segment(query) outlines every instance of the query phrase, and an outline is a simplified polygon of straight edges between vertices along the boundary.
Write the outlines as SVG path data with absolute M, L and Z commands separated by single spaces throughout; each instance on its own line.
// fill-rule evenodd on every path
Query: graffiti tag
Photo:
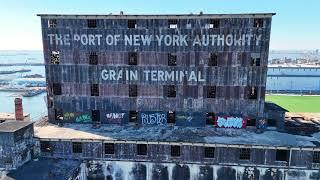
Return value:
M 245 121 L 243 118 L 235 117 L 225 117 L 227 118 L 222 117 L 218 117 L 216 122 L 216 126 L 218 127 L 231 128 L 241 128 L 245 127 L 246 122 Z
M 121 121 L 124 117 L 125 113 L 107 113 L 106 116 L 108 122 L 111 123 L 121 123 Z
M 81 115 L 76 118 L 76 122 L 85 122 L 83 123 L 87 122 L 91 122 L 92 120 L 91 116 L 88 114 L 84 114 L 82 115 Z
M 191 117 L 193 116 L 183 116 L 181 115 L 176 117 L 178 118 L 176 119 L 181 120 L 185 120 L 189 122 L 191 122 L 193 118 Z
M 63 115 L 65 120 L 69 120 L 74 118 L 75 116 L 76 115 L 72 112 L 65 112 L 64 115 Z
M 142 113 L 141 116 L 142 120 L 142 124 L 147 125 L 165 125 L 167 123 L 166 114 L 161 113 L 157 113 L 149 114 Z
M 260 119 L 258 122 L 258 128 L 261 129 L 265 129 L 267 126 L 266 120 L 264 119 Z

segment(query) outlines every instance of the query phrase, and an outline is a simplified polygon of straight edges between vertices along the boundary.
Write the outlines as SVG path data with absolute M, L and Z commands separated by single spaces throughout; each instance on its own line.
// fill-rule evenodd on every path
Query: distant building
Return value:
M 304 66 L 300 67 L 295 65 L 296 66 L 272 66 L 268 68 L 267 83 L 267 92 L 272 93 L 287 93 L 308 94 L 320 94 L 320 67 L 312 66 Z

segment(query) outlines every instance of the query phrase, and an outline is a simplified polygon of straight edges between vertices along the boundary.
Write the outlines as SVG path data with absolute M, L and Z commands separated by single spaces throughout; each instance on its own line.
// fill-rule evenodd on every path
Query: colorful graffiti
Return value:
M 110 123 L 115 123 L 119 124 L 121 123 L 123 118 L 124 118 L 125 114 L 126 113 L 108 113 L 106 114 L 107 122 Z
M 193 118 L 191 117 L 193 116 L 189 116 L 180 115 L 176 116 L 177 120 L 185 120 L 189 122 L 191 122 Z
M 91 115 L 87 114 L 81 114 L 83 115 L 79 115 L 76 119 L 76 122 L 87 123 L 88 122 L 92 122 L 92 120 Z
M 141 120 L 143 125 L 166 125 L 167 123 L 167 121 L 166 114 L 162 113 L 155 113 L 149 114 L 141 113 Z
M 245 128 L 246 124 L 246 120 L 242 118 L 238 117 L 217 117 L 216 123 L 216 127 L 225 128 Z
M 63 116 L 64 116 L 64 120 L 70 120 L 74 118 L 75 118 L 75 113 L 71 112 L 65 112 Z

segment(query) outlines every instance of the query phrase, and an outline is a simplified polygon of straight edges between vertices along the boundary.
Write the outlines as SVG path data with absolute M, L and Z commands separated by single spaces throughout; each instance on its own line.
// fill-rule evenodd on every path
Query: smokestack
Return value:
M 14 103 L 15 101 L 15 116 L 16 120 L 23 121 L 24 119 L 23 113 L 22 98 L 15 98 Z

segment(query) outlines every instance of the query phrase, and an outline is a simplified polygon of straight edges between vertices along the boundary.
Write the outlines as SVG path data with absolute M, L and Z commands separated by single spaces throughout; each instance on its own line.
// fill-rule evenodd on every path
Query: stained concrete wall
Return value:
M 105 150 L 104 143 L 100 142 L 82 142 L 82 153 L 72 153 L 72 141 L 50 141 L 51 151 L 49 152 L 41 152 L 40 147 L 40 141 L 36 142 L 37 147 L 36 149 L 39 156 L 54 158 L 82 159 L 85 160 L 96 159 L 120 161 L 139 161 L 148 162 L 171 163 L 198 163 L 210 165 L 236 165 L 270 167 L 289 168 L 318 169 L 320 166 L 318 163 L 313 163 L 313 151 L 303 150 L 291 150 L 291 156 L 288 154 L 288 161 L 280 161 L 276 160 L 276 149 L 264 149 L 252 147 L 246 147 L 250 149 L 250 159 L 246 160 L 240 160 L 240 148 L 232 147 L 215 147 L 214 154 L 214 158 L 209 158 L 205 157 L 204 146 L 186 145 L 181 145 L 180 156 L 176 157 L 171 156 L 171 145 L 157 144 L 147 144 L 147 155 L 137 155 L 137 145 L 134 143 L 114 143 L 115 153 L 113 154 L 105 154 Z M 290 151 L 289 147 L 288 151 Z
M 260 180 L 286 180 L 299 179 L 318 180 L 320 177 L 320 171 L 318 170 L 293 169 L 260 167 L 247 165 L 241 166 L 208 165 L 173 163 L 151 163 L 145 162 L 115 161 L 88 161 L 90 162 L 83 163 L 81 167 L 81 173 L 77 176 L 83 180 L 88 179 L 115 179 L 120 180 L 124 179 L 137 180 L 181 180 L 179 179 L 188 180 Z
M 15 132 L 7 133 L 0 133 L 0 169 L 10 170 L 11 169 L 15 169 L 19 167 L 31 159 L 31 153 L 33 145 L 33 134 L 34 134 L 33 130 L 33 126 L 32 124 Z

